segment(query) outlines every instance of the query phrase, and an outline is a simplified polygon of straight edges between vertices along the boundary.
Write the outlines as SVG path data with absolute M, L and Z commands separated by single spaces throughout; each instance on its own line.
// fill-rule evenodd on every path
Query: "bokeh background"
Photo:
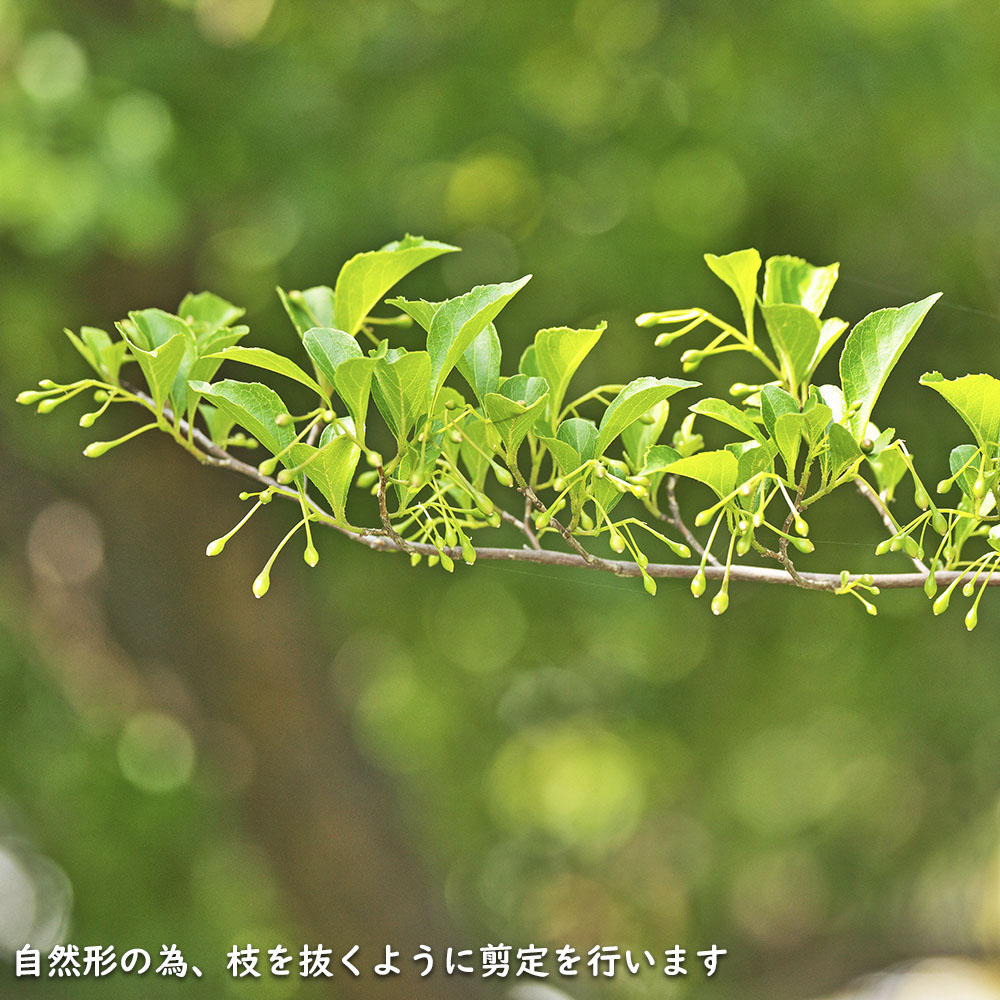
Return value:
M 611 324 L 582 378 L 679 374 L 679 348 L 657 351 L 631 321 L 638 312 L 699 304 L 729 316 L 736 306 L 700 258 L 747 246 L 843 265 L 831 311 L 854 321 L 873 309 L 945 292 L 894 377 L 875 418 L 902 427 L 930 483 L 941 477 L 962 429 L 951 411 L 915 385 L 921 371 L 997 371 L 1000 324 L 1000 68 L 996 5 L 986 0 L 800 0 L 762 4 L 684 0 L 336 0 L 0 0 L 0 996 L 499 997 L 531 982 L 418 973 L 415 950 L 511 945 L 728 948 L 714 979 L 640 974 L 544 981 L 574 997 L 659 997 L 780 1000 L 840 996 L 857 977 L 897 967 L 849 996 L 1000 997 L 988 963 L 1000 943 L 1000 678 L 996 660 L 1000 607 L 987 597 L 977 632 L 966 634 L 959 612 L 934 620 L 921 593 L 886 595 L 874 620 L 851 601 L 775 588 L 738 587 L 722 620 L 673 584 L 651 600 L 637 585 L 574 573 L 482 565 L 447 576 L 325 538 L 317 570 L 284 559 L 266 600 L 254 601 L 249 584 L 287 524 L 273 508 L 214 561 L 203 547 L 240 517 L 239 483 L 148 437 L 95 462 L 79 455 L 87 439 L 67 407 L 47 419 L 12 404 L 18 389 L 82 370 L 60 328 L 111 324 L 133 307 L 174 307 L 186 291 L 208 288 L 248 308 L 252 344 L 293 351 L 296 340 L 272 289 L 332 282 L 345 257 L 412 231 L 466 248 L 408 278 L 402 291 L 431 300 L 531 271 L 536 278 L 502 316 L 500 335 L 512 360 L 542 325 Z M 14 980 L 10 952 L 28 940 L 147 948 L 176 943 L 203 979 Z M 397 980 L 233 981 L 224 971 L 230 947 L 358 946 L 369 970 L 386 943 L 402 952 Z M 880 533 L 871 511 L 848 497 L 842 515 L 814 525 L 817 568 L 870 567 L 870 547 Z M 739 372 L 721 365 L 703 373 L 719 394 Z

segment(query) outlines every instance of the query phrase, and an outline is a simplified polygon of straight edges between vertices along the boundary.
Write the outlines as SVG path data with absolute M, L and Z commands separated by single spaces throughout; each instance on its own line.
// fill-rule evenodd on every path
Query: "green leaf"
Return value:
M 222 359 L 212 356 L 212 352 L 218 352 L 235 345 L 250 330 L 245 325 L 231 328 L 225 327 L 215 328 L 203 334 L 198 343 L 199 356 L 190 365 L 187 354 L 174 384 L 174 393 L 178 388 L 178 379 L 186 379 L 186 412 L 189 422 L 194 417 L 200 397 L 191 387 L 191 383 L 197 381 L 210 382 L 222 364 Z
M 597 343 L 608 325 L 603 322 L 595 329 L 572 329 L 564 327 L 540 330 L 535 337 L 534 344 L 537 373 L 547 381 L 550 387 L 548 410 L 550 424 L 554 427 L 563 403 L 569 382 L 582 362 Z
M 334 379 L 334 387 L 346 406 L 355 426 L 358 440 L 364 443 L 365 437 L 368 406 L 375 367 L 378 363 L 376 359 L 367 357 L 350 357 L 341 361 L 337 366 Z
M 540 442 L 546 446 L 552 455 L 560 475 L 566 476 L 572 473 L 580 467 L 582 463 L 581 455 L 571 444 L 556 437 L 539 437 Z
M 736 486 L 738 470 L 738 460 L 727 450 L 701 452 L 669 464 L 664 471 L 676 475 L 700 481 L 711 488 L 721 500 L 731 494 Z
M 425 415 L 428 409 L 431 368 L 431 359 L 427 351 L 407 352 L 397 349 L 388 351 L 385 357 L 378 359 L 374 369 L 374 380 L 372 384 L 372 394 L 379 410 L 402 449 L 408 434 L 419 418 Z
M 773 471 L 775 457 L 777 453 L 777 447 L 774 442 L 768 441 L 761 444 L 745 448 L 738 457 L 737 482 L 742 485 L 761 473 Z
M 508 458 L 513 460 L 522 441 L 543 411 L 548 399 L 549 389 L 544 379 L 522 375 L 516 375 L 506 380 L 500 387 L 498 393 L 487 394 L 484 404 L 488 417 L 501 436 Z
M 646 376 L 634 380 L 622 388 L 615 398 L 609 405 L 600 423 L 597 456 L 603 455 L 609 445 L 624 429 L 652 408 L 655 404 L 664 400 L 681 390 L 698 386 L 698 382 L 669 378 L 658 379 Z
M 273 454 L 280 452 L 294 440 L 295 432 L 292 426 L 279 426 L 276 422 L 277 416 L 289 414 L 287 408 L 276 392 L 262 383 L 246 383 L 233 380 L 224 380 L 210 385 L 203 382 L 193 382 L 192 389 L 227 413 L 269 451 Z
M 626 455 L 633 470 L 637 471 L 643 466 L 647 450 L 658 441 L 666 424 L 669 414 L 669 402 L 664 400 L 656 404 L 638 419 L 624 429 L 620 434 Z
M 303 333 L 304 347 L 319 371 L 333 385 L 337 367 L 344 361 L 350 358 L 359 358 L 363 356 L 363 351 L 354 338 L 343 331 L 329 328 L 313 327 Z
M 906 474 L 908 470 L 905 460 L 897 449 L 884 449 L 877 455 L 868 455 L 868 463 L 874 473 L 878 492 L 886 502 L 892 502 L 894 498 L 894 489 Z M 844 432 L 850 439 L 850 433 Z
M 762 312 L 771 340 L 780 363 L 782 375 L 790 387 L 793 394 L 797 393 L 800 385 L 806 381 L 821 338 L 821 327 L 818 318 L 804 306 L 791 304 L 762 305 Z
M 502 350 L 495 326 L 491 323 L 478 334 L 457 362 L 458 369 L 473 390 L 481 405 L 487 394 L 498 391 Z
M 785 412 L 776 417 L 772 434 L 773 439 L 786 465 L 789 480 L 795 481 L 795 467 L 797 462 L 803 430 L 805 429 L 806 415 L 798 412 Z
M 478 489 L 482 490 L 490 466 L 489 459 L 494 455 L 496 438 L 491 442 L 491 429 L 482 414 L 478 410 L 467 415 L 461 424 L 462 440 L 460 454 L 469 474 L 470 482 Z
M 239 362 L 286 376 L 312 390 L 325 400 L 327 395 L 316 381 L 291 360 L 268 349 L 236 346 L 232 346 L 208 355 L 208 357 Z
M 1000 432 L 1000 381 L 988 374 L 972 374 L 948 381 L 938 372 L 923 374 L 919 383 L 934 389 L 955 409 L 972 432 L 979 447 L 992 457 L 996 457 Z
M 129 339 L 146 351 L 151 351 L 180 333 L 194 344 L 195 337 L 190 325 L 176 316 L 156 308 L 129 312 L 133 328 L 129 333 Z
M 162 410 L 164 403 L 171 392 L 185 356 L 188 345 L 188 337 L 179 332 L 150 351 L 146 350 L 130 342 L 130 351 L 142 370 L 157 410 Z
M 951 452 L 949 458 L 950 471 L 961 491 L 967 498 L 975 502 L 974 485 L 979 473 L 979 462 L 973 461 L 979 450 L 976 446 L 967 444 L 955 447 Z
M 102 329 L 90 327 L 82 327 L 79 336 L 66 328 L 64 332 L 75 348 L 100 377 L 110 383 L 117 384 L 119 372 L 128 346 L 124 340 L 112 341 L 108 333 Z
M 791 304 L 800 305 L 816 316 L 820 316 L 838 277 L 839 262 L 825 267 L 816 267 L 797 257 L 791 256 L 770 257 L 766 263 L 762 301 L 764 305 Z
M 230 326 L 244 315 L 246 311 L 209 292 L 185 295 L 178 308 L 178 316 L 205 329 L 213 329 Z
M 432 376 L 431 393 L 434 398 L 447 376 L 469 346 L 486 326 L 493 321 L 503 308 L 530 279 L 530 274 L 517 281 L 493 285 L 479 286 L 462 296 L 447 301 L 435 312 L 427 338 L 427 349 L 432 361 Z
M 321 436 L 318 450 L 306 445 L 296 446 L 296 453 L 302 448 L 310 450 L 305 456 L 296 455 L 296 461 L 300 464 L 309 459 L 304 470 L 310 481 L 314 483 L 329 503 L 335 520 L 346 525 L 346 500 L 361 453 L 360 449 L 348 432 L 355 432 L 351 422 L 344 420 L 339 428 L 337 424 L 328 425 Z
M 202 403 L 198 407 L 208 429 L 210 439 L 217 445 L 224 448 L 235 423 L 232 415 L 208 403 Z
M 557 439 L 572 446 L 575 452 L 579 455 L 581 462 L 590 460 L 595 457 L 599 431 L 593 421 L 582 418 L 571 418 L 562 422 L 558 428 Z
M 527 375 L 533 377 L 542 377 L 538 366 L 535 345 L 531 343 L 523 352 L 519 360 L 518 367 L 518 373 Z
M 329 328 L 334 326 L 334 292 L 327 286 L 317 286 L 306 290 L 286 292 L 279 287 L 277 291 L 280 299 L 301 339 L 309 329 L 316 327 Z
M 708 417 L 729 425 L 747 437 L 762 443 L 766 440 L 765 436 L 760 427 L 744 412 L 727 401 L 716 398 L 708 398 L 699 401 L 688 408 L 691 412 Z
M 819 341 L 814 354 L 809 364 L 806 374 L 811 378 L 821 361 L 847 328 L 849 324 L 844 320 L 837 318 L 828 318 L 822 322 Z
M 772 385 L 766 385 L 760 391 L 760 406 L 762 419 L 769 435 L 773 438 L 776 419 L 786 413 L 799 413 L 799 405 L 794 398 L 778 386 Z
M 334 294 L 334 321 L 331 325 L 353 336 L 358 332 L 372 307 L 396 284 L 406 275 L 420 265 L 440 255 L 458 250 L 454 246 L 407 235 L 403 240 L 393 242 L 376 251 L 357 254 L 344 264 L 337 278 Z
M 757 249 L 747 249 L 720 256 L 706 254 L 704 258 L 710 269 L 733 290 L 739 302 L 748 336 L 753 340 L 754 308 L 756 300 L 757 279 L 761 264 L 761 258 Z
M 386 299 L 386 304 L 399 309 L 407 314 L 422 327 L 425 331 L 429 331 L 434 315 L 443 302 L 429 302 L 425 300 L 408 300 L 402 297 Z
M 666 472 L 670 466 L 681 459 L 680 453 L 670 446 L 657 444 L 650 447 L 647 452 L 644 464 L 639 473 L 647 476 Z
M 941 295 L 937 293 L 922 300 L 897 308 L 887 308 L 874 312 L 860 321 L 847 337 L 840 360 L 841 382 L 848 411 L 848 425 L 856 441 L 860 441 L 865 433 L 875 403 L 890 373 L 931 307 Z

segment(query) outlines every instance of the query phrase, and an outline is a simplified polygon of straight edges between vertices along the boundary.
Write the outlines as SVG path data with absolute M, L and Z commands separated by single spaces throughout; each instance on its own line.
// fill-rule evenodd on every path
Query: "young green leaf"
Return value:
M 157 409 L 161 411 L 168 396 L 170 395 L 184 359 L 188 344 L 188 339 L 183 333 L 177 333 L 151 350 L 146 350 L 130 342 L 129 346 L 132 354 L 142 371 Z
M 720 499 L 732 494 L 737 482 L 738 464 L 736 457 L 726 450 L 700 452 L 702 453 L 680 459 L 667 465 L 664 471 L 673 474 L 700 481 L 713 490 Z
M 328 425 L 321 436 L 318 450 L 306 445 L 298 446 L 293 450 L 308 449 L 303 455 L 295 454 L 298 465 L 308 460 L 304 470 L 310 481 L 314 483 L 329 503 L 335 520 L 344 525 L 348 523 L 346 516 L 346 500 L 360 456 L 361 450 L 347 431 L 355 431 L 349 420 L 344 420 L 341 426 L 334 424 Z
M 838 423 L 831 423 L 828 429 L 828 437 L 827 448 L 820 453 L 821 472 L 824 483 L 834 482 L 862 460 L 863 455 L 857 443 L 848 430 Z
M 313 327 L 330 328 L 334 326 L 334 292 L 327 286 L 317 286 L 305 290 L 286 292 L 282 288 L 277 289 L 279 297 L 301 339 Z
M 541 330 L 535 336 L 534 349 L 538 375 L 546 379 L 550 387 L 548 410 L 549 422 L 554 428 L 570 381 L 581 363 L 597 343 L 606 328 L 606 322 L 593 329 L 572 329 L 564 327 Z
M 530 279 L 530 274 L 517 281 L 493 285 L 478 286 L 464 295 L 447 301 L 435 312 L 427 338 L 427 350 L 432 362 L 431 398 L 434 398 L 447 376 L 470 345 L 487 325 L 492 322 L 511 299 Z
M 643 466 L 648 449 L 660 440 L 669 415 L 669 401 L 664 400 L 657 403 L 638 419 L 630 424 L 622 431 L 621 438 L 627 458 L 633 470 L 637 471 Z
M 425 300 L 408 300 L 402 297 L 386 299 L 386 304 L 399 309 L 411 317 L 420 326 L 426 331 L 429 331 L 434 315 L 443 302 L 429 302 Z
M 622 388 L 615 398 L 609 405 L 600 423 L 597 456 L 603 455 L 609 445 L 626 427 L 641 417 L 657 403 L 667 399 L 680 390 L 699 386 L 698 382 L 669 378 L 658 379 L 646 376 L 634 380 Z
M 860 442 L 865 432 L 872 411 L 885 382 L 929 310 L 941 295 L 937 293 L 924 299 L 899 308 L 886 308 L 872 313 L 860 321 L 847 337 L 840 360 L 841 385 L 849 412 L 848 425 L 856 440 Z
M 757 424 L 744 412 L 727 401 L 716 398 L 708 398 L 699 401 L 688 408 L 691 412 L 711 418 L 731 426 L 745 436 L 763 444 L 766 439 L 761 427 Z
M 431 374 L 431 359 L 427 351 L 409 352 L 398 349 L 388 351 L 385 357 L 378 359 L 374 369 L 374 378 L 371 389 L 377 406 L 401 448 L 405 442 L 406 437 L 419 418 L 427 412 L 429 400 L 428 394 Z
M 799 257 L 787 256 L 773 256 L 766 261 L 762 301 L 765 306 L 780 304 L 793 304 L 802 306 L 818 318 L 821 314 L 838 276 L 839 264 L 835 263 L 825 267 L 815 267 Z
M 334 326 L 353 336 L 359 331 L 369 311 L 383 296 L 407 274 L 422 264 L 442 254 L 454 252 L 459 248 L 447 244 L 426 240 L 421 237 L 406 236 L 403 240 L 393 242 L 377 250 L 355 255 L 342 268 L 337 279 L 334 294 Z
M 314 327 L 305 332 L 302 339 L 306 350 L 318 370 L 329 383 L 333 385 L 337 367 L 346 359 L 363 357 L 363 352 L 355 338 L 340 330 L 328 328 Z
M 289 414 L 287 408 L 275 391 L 260 383 L 246 383 L 233 380 L 224 380 L 211 385 L 203 382 L 193 382 L 192 389 L 228 414 L 274 455 L 291 443 L 295 436 L 292 426 L 276 423 L 276 417 Z
M 206 357 L 239 362 L 283 375 L 309 388 L 325 400 L 327 395 L 315 380 L 290 359 L 266 349 L 236 346 L 232 346 L 212 353 Z
M 593 421 L 582 418 L 571 418 L 561 422 L 556 436 L 558 440 L 571 445 L 582 461 L 587 461 L 595 457 L 599 432 Z
M 988 374 L 972 374 L 948 381 L 937 371 L 922 375 L 920 384 L 934 389 L 955 409 L 972 432 L 978 445 L 989 455 L 996 456 L 1000 434 L 1000 381 Z
M 513 460 L 522 441 L 543 411 L 548 399 L 549 389 L 544 379 L 522 375 L 516 375 L 504 381 L 497 392 L 488 394 L 484 403 L 487 415 L 501 436 L 508 458 Z
M 245 314 L 245 309 L 240 308 L 209 292 L 186 295 L 179 305 L 177 316 L 206 330 L 230 326 Z
M 806 381 L 821 338 L 821 329 L 819 319 L 803 305 L 781 303 L 762 306 L 762 312 L 771 340 L 780 363 L 782 375 L 793 395 L 798 394 L 799 388 Z
M 497 391 L 499 385 L 502 350 L 498 334 L 494 325 L 490 322 L 478 335 L 467 348 L 457 363 L 457 368 L 473 390 L 481 405 L 486 395 Z
M 786 413 L 799 413 L 799 406 L 794 398 L 778 386 L 772 385 L 767 385 L 760 391 L 760 408 L 765 427 L 770 437 L 774 436 L 776 419 Z
M 357 439 L 364 443 L 366 430 L 367 414 L 373 376 L 378 360 L 368 357 L 347 357 L 337 365 L 334 378 L 334 387 L 346 406 L 355 426 Z
M 703 257 L 710 269 L 733 290 L 739 302 L 748 336 L 753 341 L 754 308 L 756 300 L 757 279 L 761 264 L 761 258 L 757 249 L 747 249 L 720 256 L 707 254 Z

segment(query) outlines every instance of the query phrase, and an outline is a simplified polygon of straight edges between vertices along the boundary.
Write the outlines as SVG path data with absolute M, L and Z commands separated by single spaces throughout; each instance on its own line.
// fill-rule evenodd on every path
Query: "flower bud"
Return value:
M 513 485 L 513 477 L 509 470 L 495 463 L 493 466 L 494 475 L 499 485 L 509 488 Z
M 303 558 L 307 565 L 314 568 L 318 563 L 319 559 L 319 552 L 311 542 L 305 549 L 303 553 Z
M 284 485 L 288 485 L 294 481 L 294 473 L 291 469 L 284 468 L 278 472 L 276 479 L 279 484 Z
M 454 573 L 454 562 L 447 553 L 441 552 L 440 557 L 441 567 L 450 573 Z
M 382 465 L 382 455 L 374 450 L 366 452 L 365 457 L 366 462 L 372 469 L 376 469 Z
M 792 543 L 798 551 L 804 554 L 808 554 L 815 551 L 815 546 L 808 538 L 791 538 Z
M 213 557 L 221 554 L 224 549 L 225 545 L 228 539 L 225 535 L 212 541 L 207 546 L 205 552 L 206 556 Z
M 35 390 L 27 390 L 19 393 L 16 398 L 16 402 L 23 405 L 31 405 L 47 397 L 47 393 Z
M 252 591 L 254 596 L 259 599 L 263 597 L 268 591 L 270 585 L 269 572 L 264 569 L 254 581 L 252 585 Z
M 275 424 L 280 427 L 287 427 L 293 425 L 294 422 L 290 414 L 282 412 L 276 415 L 274 419 Z
M 701 511 L 696 515 L 694 523 L 698 527 L 703 526 L 709 522 L 714 514 L 713 509 L 706 509 Z
M 930 572 L 925 580 L 923 587 L 925 595 L 930 599 L 933 599 L 938 589 L 935 573 Z
M 933 614 L 936 616 L 945 612 L 949 606 L 951 594 L 951 588 L 946 590 L 935 599 L 932 608 Z
M 800 517 L 796 517 L 794 521 L 794 528 L 797 534 L 803 537 L 807 536 L 809 531 L 809 527 L 806 521 Z
M 86 447 L 83 451 L 84 456 L 91 458 L 101 457 L 116 444 L 112 441 L 100 441 L 93 442 Z
M 704 594 L 707 585 L 705 573 L 703 569 L 699 569 L 698 573 L 692 578 L 690 586 L 691 592 L 695 598 L 699 598 Z
M 274 457 L 263 460 L 258 466 L 258 471 L 261 476 L 271 476 L 276 469 L 278 460 Z
M 711 610 L 714 615 L 718 616 L 724 614 L 729 605 L 729 598 L 726 590 L 720 590 L 711 601 Z
M 974 605 L 967 613 L 965 617 L 965 624 L 968 631 L 972 631 L 978 623 L 978 610 Z
M 656 582 L 650 575 L 643 573 L 643 584 L 646 592 L 652 596 L 656 596 L 657 588 Z
M 419 552 L 411 552 L 409 557 L 411 566 L 415 567 L 421 562 L 422 556 Z
M 620 554 L 624 552 L 625 548 L 625 540 L 621 533 L 613 529 L 609 537 L 609 546 L 615 553 Z
M 971 598 L 975 591 L 975 583 L 970 580 L 965 583 L 962 588 L 963 597 Z

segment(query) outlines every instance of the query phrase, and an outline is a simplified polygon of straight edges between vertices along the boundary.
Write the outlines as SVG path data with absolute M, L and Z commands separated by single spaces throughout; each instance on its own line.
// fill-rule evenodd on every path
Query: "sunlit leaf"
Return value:
M 532 276 L 528 275 L 514 282 L 480 286 L 457 298 L 448 300 L 435 312 L 427 338 L 427 350 L 432 362 L 431 373 L 432 377 L 431 394 L 433 398 L 449 373 L 473 341 L 488 324 L 492 322 L 504 307 Z
M 408 235 L 402 240 L 391 243 L 378 250 L 357 254 L 344 264 L 337 278 L 334 293 L 334 320 L 331 325 L 353 336 L 358 332 L 372 307 L 407 274 L 422 264 L 442 254 L 458 251 L 457 247 Z
M 457 362 L 457 367 L 472 389 L 481 404 L 488 393 L 496 392 L 499 384 L 502 351 L 500 342 L 495 326 L 491 323 L 478 334 Z
M 800 258 L 788 255 L 771 257 L 766 261 L 762 300 L 764 306 L 783 304 L 800 305 L 816 316 L 820 316 L 838 277 L 839 264 L 835 263 L 825 267 L 816 267 Z
M 848 425 L 857 442 L 861 440 L 878 397 L 889 375 L 929 310 L 941 295 L 937 293 L 924 299 L 899 308 L 887 308 L 874 312 L 860 321 L 847 337 L 840 360 L 841 385 L 849 412 Z
M 740 306 L 747 334 L 753 339 L 754 310 L 756 299 L 757 281 L 762 259 L 757 249 L 747 249 L 720 256 L 706 254 L 704 258 L 710 269 L 734 291 Z
M 736 457 L 726 450 L 700 452 L 695 455 L 682 458 L 667 465 L 664 471 L 676 475 L 696 480 L 703 483 L 712 489 L 721 500 L 732 493 L 737 483 L 738 463 Z
M 731 426 L 742 434 L 759 442 L 766 441 L 765 436 L 760 426 L 751 419 L 744 411 L 739 409 L 727 401 L 716 398 L 708 398 L 699 401 L 688 408 L 691 412 L 711 418 Z
M 623 388 L 609 405 L 600 423 L 597 456 L 602 455 L 613 440 L 630 424 L 641 417 L 657 403 L 667 399 L 678 391 L 700 385 L 698 382 L 669 378 L 658 379 L 648 376 L 633 380 Z
M 286 376 L 312 390 L 325 399 L 326 395 L 317 382 L 290 359 L 266 349 L 236 346 L 232 346 L 208 355 L 208 357 L 239 362 Z
M 919 383 L 934 389 L 955 409 L 972 432 L 978 445 L 992 456 L 996 456 L 1000 434 L 1000 381 L 988 374 L 972 374 L 948 381 L 938 372 L 923 374 Z
M 550 395 L 548 409 L 550 422 L 553 426 L 558 416 L 570 381 L 581 363 L 597 343 L 606 328 L 606 322 L 593 329 L 572 329 L 564 327 L 541 330 L 535 335 L 534 350 L 538 374 L 550 384 Z

